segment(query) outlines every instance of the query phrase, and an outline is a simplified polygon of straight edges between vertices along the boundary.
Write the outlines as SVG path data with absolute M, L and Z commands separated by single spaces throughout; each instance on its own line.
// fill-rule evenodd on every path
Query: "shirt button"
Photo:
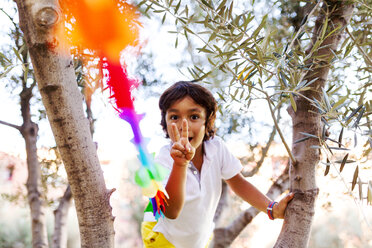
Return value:
M 193 166 L 190 164 L 188 164 L 188 167 L 191 168 Z
M 196 176 L 197 172 L 197 171 L 193 171 L 193 172 Z

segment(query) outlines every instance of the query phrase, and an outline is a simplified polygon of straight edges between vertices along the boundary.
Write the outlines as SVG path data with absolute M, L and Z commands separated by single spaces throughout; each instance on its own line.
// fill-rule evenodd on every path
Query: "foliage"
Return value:
M 282 127 L 276 122 L 275 112 L 280 105 L 285 104 L 297 110 L 295 98 L 304 98 L 314 106 L 316 112 L 321 114 L 324 127 L 321 136 L 303 133 L 303 138 L 295 142 L 302 142 L 308 139 L 318 139 L 321 144 L 313 149 L 321 149 L 327 161 L 326 166 L 340 164 L 340 174 L 346 163 L 358 162 L 363 168 L 369 168 L 369 165 L 361 165 L 370 155 L 372 144 L 372 136 L 370 116 L 372 112 L 372 99 L 366 97 L 371 91 L 370 36 L 370 1 L 358 1 L 356 13 L 351 22 L 351 27 L 346 28 L 346 34 L 339 49 L 333 52 L 333 58 L 315 57 L 316 52 L 327 47 L 320 46 L 324 40 L 333 36 L 339 29 L 327 18 L 333 10 L 319 8 L 324 1 L 298 1 L 294 3 L 286 1 L 261 1 L 241 2 L 228 0 L 218 1 L 205 0 L 189 1 L 166 0 L 160 1 L 142 1 L 138 4 L 143 12 L 162 15 L 162 23 L 173 22 L 176 46 L 181 38 L 197 44 L 191 56 L 200 57 L 203 62 L 188 68 L 191 77 L 202 82 L 218 82 L 222 87 L 218 94 L 223 103 L 224 110 L 252 111 L 251 102 L 264 99 L 267 103 L 268 111 L 289 154 L 291 157 L 288 141 L 281 132 Z M 307 72 L 329 63 L 333 67 L 328 86 L 321 90 L 322 94 L 321 100 L 308 98 L 306 93 L 317 78 L 310 81 L 304 78 Z M 319 39 L 312 41 L 312 33 L 315 23 L 315 16 L 326 15 L 326 20 L 321 26 Z M 360 166 L 356 165 L 350 192 L 358 181 L 363 183 L 358 174 Z M 307 7 L 301 22 L 296 20 L 287 21 L 296 16 L 296 11 Z M 346 153 L 357 156 L 356 160 L 347 160 Z M 350 146 L 350 137 L 345 137 L 342 133 L 350 135 L 355 138 Z M 343 159 L 338 159 L 336 155 L 339 151 L 343 153 Z M 297 27 L 290 29 L 290 23 L 299 23 Z M 357 148 L 363 150 L 362 156 L 357 155 Z M 281 11 L 280 15 L 276 10 L 275 3 Z M 265 13 L 258 12 L 264 8 Z M 212 77 L 217 74 L 225 76 Z M 259 113 L 254 112 L 253 118 Z

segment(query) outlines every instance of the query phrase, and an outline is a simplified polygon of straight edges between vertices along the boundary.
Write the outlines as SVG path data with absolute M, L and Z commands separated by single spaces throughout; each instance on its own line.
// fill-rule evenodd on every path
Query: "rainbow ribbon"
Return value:
M 145 210 L 152 209 L 153 214 L 156 219 L 162 216 L 169 197 L 162 183 L 168 172 L 160 165 L 155 163 L 152 156 L 147 152 L 145 140 L 142 135 L 139 124 L 143 116 L 136 113 L 133 102 L 131 91 L 139 85 L 136 80 L 129 79 L 126 69 L 120 65 L 120 52 L 129 45 L 136 45 L 138 38 L 138 26 L 140 26 L 137 14 L 134 7 L 124 2 L 119 2 L 116 0 L 66 0 L 61 3 L 62 12 L 69 24 L 70 29 L 67 29 L 64 22 L 55 30 L 57 35 L 62 43 L 77 47 L 94 51 L 99 55 L 103 68 L 107 73 L 107 87 L 110 91 L 110 98 L 116 103 L 114 107 L 118 112 L 120 118 L 128 122 L 131 126 L 134 136 L 132 143 L 136 146 L 139 153 L 139 159 L 142 166 L 135 172 L 135 182 L 142 187 L 142 191 L 143 195 L 149 197 L 150 201 L 149 205 Z M 118 3 L 122 4 L 119 9 Z
M 126 70 L 121 67 L 120 64 L 113 64 L 107 61 L 103 64 L 105 69 L 110 73 L 107 82 L 108 87 L 110 90 L 110 98 L 114 98 L 116 105 L 116 109 L 119 113 L 120 118 L 128 122 L 131 126 L 134 136 L 132 143 L 136 146 L 139 153 L 139 159 L 142 165 L 140 169 L 135 172 L 135 182 L 142 187 L 142 194 L 150 198 L 150 203 L 154 217 L 157 219 L 163 215 L 165 205 L 169 197 L 162 183 L 168 172 L 164 167 L 154 162 L 153 157 L 148 152 L 146 148 L 146 142 L 142 135 L 139 124 L 143 117 L 143 115 L 138 115 L 135 111 L 131 94 L 131 90 L 138 86 L 137 82 L 128 78 Z M 148 210 L 149 206 L 145 209 Z

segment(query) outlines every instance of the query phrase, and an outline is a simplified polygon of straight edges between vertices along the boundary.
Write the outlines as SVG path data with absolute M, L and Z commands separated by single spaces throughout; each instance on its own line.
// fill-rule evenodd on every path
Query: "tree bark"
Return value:
M 51 0 L 38 1 L 34 0 L 17 0 L 19 15 L 20 26 L 24 34 L 29 51 L 44 106 L 60 153 L 65 166 L 75 203 L 79 224 L 81 243 L 81 247 L 114 247 L 114 232 L 112 210 L 109 200 L 113 190 L 109 191 L 106 187 L 94 144 L 91 137 L 88 120 L 85 118 L 82 103 L 83 98 L 77 86 L 71 57 L 61 52 L 58 41 L 52 30 L 60 19 L 60 12 L 56 2 Z
M 19 130 L 25 142 L 27 161 L 27 169 L 28 175 L 26 184 L 28 203 L 29 203 L 31 220 L 32 246 L 34 248 L 44 248 L 48 247 L 47 229 L 46 225 L 45 206 L 45 200 L 43 199 L 41 181 L 41 170 L 37 152 L 38 125 L 31 120 L 31 104 L 30 102 L 33 96 L 33 90 L 36 84 L 35 79 L 28 88 L 27 81 L 27 73 L 24 72 L 19 78 L 20 82 L 22 85 L 22 90 L 20 94 L 20 102 L 22 121 L 22 126 L 18 126 L 3 122 L 0 123 L 17 129 Z M 29 70 L 28 50 L 26 46 L 23 50 L 22 48 L 25 42 L 18 27 L 15 28 L 15 42 L 16 48 L 20 53 L 20 58 L 24 66 Z
M 54 230 L 52 239 L 53 241 L 52 248 L 66 248 L 68 239 L 68 227 L 67 225 L 69 208 L 70 208 L 72 201 L 72 197 L 71 188 L 69 184 L 68 185 L 63 196 L 60 200 L 58 207 L 54 212 L 55 219 L 54 224 Z M 85 99 L 87 118 L 89 122 L 89 126 L 92 137 L 94 133 L 94 120 L 90 102 Z
M 42 196 L 41 183 L 41 169 L 37 154 L 37 149 L 38 125 L 31 121 L 30 108 L 30 99 L 32 95 L 32 88 L 25 88 L 21 94 L 21 108 L 23 120 L 23 124 L 21 128 L 21 133 L 25 141 L 27 158 L 28 176 L 26 185 L 29 205 L 30 206 L 32 229 L 32 248 L 44 248 L 48 247 L 47 230 L 46 226 L 45 203 Z
M 296 113 L 291 106 L 288 111 L 292 118 L 293 132 L 293 141 L 292 149 L 296 162 L 291 164 L 290 169 L 290 185 L 291 191 L 295 193 L 295 197 L 289 204 L 286 211 L 284 222 L 280 235 L 274 247 L 289 247 L 298 248 L 307 247 L 309 239 L 314 212 L 315 201 L 319 190 L 317 187 L 315 177 L 315 168 L 320 159 L 320 151 L 310 147 L 320 145 L 318 139 L 309 139 L 303 142 L 297 143 L 293 142 L 304 137 L 300 132 L 303 132 L 322 137 L 322 128 L 321 117 L 317 110 L 310 102 L 303 98 L 297 97 L 295 99 L 297 107 Z M 321 11 L 315 23 L 312 40 L 312 46 L 308 49 L 307 53 L 312 53 L 311 62 L 314 64 L 304 78 L 309 81 L 317 79 L 311 86 L 312 89 L 304 93 L 306 97 L 320 101 L 322 97 L 322 89 L 325 85 L 329 71 L 332 59 L 340 41 L 342 32 L 350 20 L 354 6 L 350 1 L 324 1 Z M 327 16 L 328 18 L 328 25 L 325 36 L 335 28 L 339 28 L 336 32 L 321 42 L 318 49 L 313 49 L 315 42 L 321 39 L 322 28 L 325 22 Z
M 70 208 L 72 201 L 72 196 L 71 189 L 70 185 L 68 185 L 65 192 L 63 196 L 60 200 L 58 208 L 54 211 L 55 221 L 55 223 L 53 235 L 52 239 L 53 241 L 52 247 L 55 248 L 66 248 L 67 246 L 67 242 L 68 238 L 67 234 L 67 224 L 69 208 Z

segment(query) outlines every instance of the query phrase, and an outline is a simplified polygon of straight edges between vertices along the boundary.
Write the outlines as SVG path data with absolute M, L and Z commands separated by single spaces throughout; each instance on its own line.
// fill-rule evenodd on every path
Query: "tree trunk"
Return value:
M 215 228 L 214 233 L 214 238 L 211 247 L 220 248 L 229 247 L 238 236 L 241 232 L 254 218 L 254 217 L 260 213 L 260 211 L 253 207 L 250 208 L 241 213 L 229 226 L 222 228 Z M 281 195 L 283 192 L 289 188 L 288 164 L 287 167 L 280 177 L 274 182 L 266 194 L 269 198 L 274 199 Z
M 73 65 L 71 57 L 61 52 L 57 38 L 53 35 L 53 29 L 57 23 L 61 19 L 59 10 L 56 2 L 51 0 L 38 1 L 34 0 L 17 0 L 19 15 L 20 26 L 23 32 L 28 46 L 38 85 L 51 127 L 66 170 L 74 199 L 79 223 L 81 242 L 81 247 L 101 247 L 106 248 L 114 246 L 114 232 L 112 210 L 109 201 L 112 191 L 107 191 L 97 155 L 95 146 L 91 137 L 88 120 L 85 118 L 82 103 L 83 99 L 76 82 Z
M 20 131 L 25 141 L 27 158 L 28 176 L 26 185 L 29 205 L 30 208 L 32 229 L 32 248 L 47 248 L 48 244 L 45 211 L 45 203 L 42 196 L 41 189 L 41 169 L 37 154 L 37 149 L 38 125 L 31 121 L 30 106 L 30 100 L 32 96 L 32 88 L 27 88 L 24 83 L 24 88 L 20 95 L 21 99 L 21 110 L 23 121 Z
M 298 248 L 307 247 L 309 239 L 314 212 L 315 201 L 319 190 L 316 185 L 315 174 L 315 169 L 320 159 L 320 151 L 310 147 L 320 145 L 318 139 L 311 139 L 295 144 L 294 141 L 298 140 L 305 137 L 299 133 L 303 132 L 322 137 L 322 128 L 321 117 L 316 108 L 308 101 L 303 98 L 297 97 L 295 99 L 297 107 L 296 113 L 291 106 L 288 110 L 292 118 L 293 132 L 293 141 L 292 149 L 296 162 L 291 164 L 290 169 L 290 189 L 295 193 L 295 197 L 290 203 L 287 208 L 283 226 L 278 239 L 274 247 L 291 247 Z M 340 41 L 343 29 L 348 23 L 351 17 L 354 7 L 350 1 L 325 1 L 315 24 L 312 40 L 313 47 L 317 40 L 321 39 L 322 26 L 326 23 L 326 17 L 328 17 L 328 25 L 325 36 L 335 28 L 339 28 L 334 34 L 322 41 L 317 49 L 310 48 L 307 53 L 312 53 L 311 60 L 306 63 L 311 62 L 313 63 L 312 69 L 306 74 L 304 78 L 309 81 L 316 79 L 316 81 L 311 85 L 312 89 L 304 93 L 306 97 L 320 101 L 322 97 L 322 88 L 324 88 L 330 68 L 331 61 Z
M 19 130 L 25 140 L 26 154 L 27 158 L 28 176 L 26 184 L 31 220 L 32 244 L 32 248 L 48 248 L 48 242 L 45 211 L 45 202 L 42 195 L 41 176 L 41 169 L 37 152 L 38 125 L 31 120 L 31 113 L 30 102 L 33 96 L 33 90 L 36 84 L 35 79 L 29 88 L 27 85 L 27 72 L 20 76 L 20 81 L 22 85 L 22 90 L 20 94 L 20 100 L 21 112 L 23 123 Z M 29 70 L 28 48 L 21 49 L 25 42 L 22 36 L 18 36 L 15 42 L 18 50 L 21 56 L 23 65 Z M 20 34 L 20 31 L 17 27 L 17 33 Z
M 70 208 L 72 200 L 72 197 L 71 188 L 69 184 L 63 196 L 60 200 L 58 208 L 54 211 L 55 220 L 55 224 L 54 228 L 53 237 L 52 236 L 53 243 L 52 247 L 55 248 L 66 248 L 67 246 L 67 242 L 68 238 L 67 233 L 67 224 L 69 208 Z
M 63 196 L 60 200 L 58 208 L 54 212 L 54 217 L 55 215 L 53 238 L 52 236 L 53 243 L 52 248 L 67 248 L 68 232 L 67 225 L 69 208 L 70 208 L 72 201 L 72 196 L 71 189 L 70 185 L 68 185 L 65 192 Z M 93 138 L 94 132 L 94 122 L 93 113 L 91 109 L 91 104 L 85 98 L 87 118 L 89 121 L 90 131 Z

